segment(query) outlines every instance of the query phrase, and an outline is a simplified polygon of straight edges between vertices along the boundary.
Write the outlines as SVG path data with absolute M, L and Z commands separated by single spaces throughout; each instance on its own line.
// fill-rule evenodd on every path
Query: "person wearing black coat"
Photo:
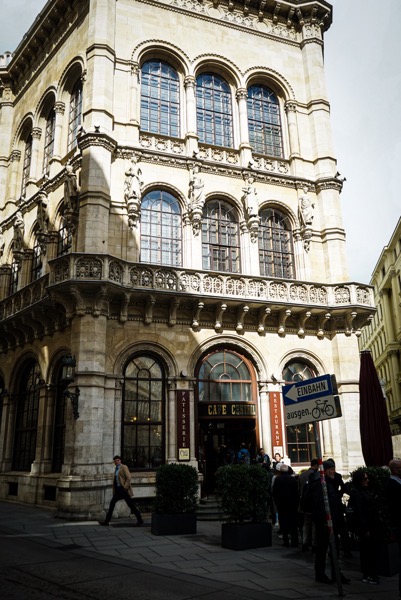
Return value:
M 389 513 L 390 523 L 391 525 L 400 549 L 400 559 L 401 557 L 401 512 L 400 508 L 401 504 L 401 460 L 397 459 L 390 460 L 389 466 L 391 474 L 386 489 L 387 502 Z M 401 599 L 401 566 L 400 564 L 399 575 L 399 595 Z
M 290 545 L 289 538 L 291 538 L 291 547 L 298 547 L 298 526 L 297 521 L 299 502 L 298 484 L 296 479 L 290 474 L 290 470 L 288 465 L 281 463 L 279 473 L 276 477 L 273 486 L 273 497 L 278 513 L 278 518 L 281 532 L 283 536 L 283 545 L 288 547 Z
M 358 535 L 359 543 L 361 569 L 364 583 L 373 584 L 378 584 L 377 567 L 381 527 L 381 522 L 378 508 L 369 489 L 369 479 L 365 470 L 360 470 L 354 474 L 352 482 L 352 487 L 348 504 L 348 508 L 352 510 L 352 519 L 354 531 Z
M 325 573 L 326 560 L 330 536 L 324 503 L 323 488 L 319 471 L 311 474 L 308 482 L 309 488 L 311 512 L 316 531 L 316 537 L 317 545 L 315 555 L 315 581 L 323 583 L 332 583 L 334 576 L 334 568 L 333 559 L 331 556 L 332 580 Z M 333 461 L 328 461 L 323 462 L 329 504 L 337 555 L 339 546 L 339 535 L 342 523 L 343 507 L 340 495 L 338 489 L 338 479 L 335 479 L 335 467 Z M 349 583 L 349 579 L 340 573 L 342 583 Z

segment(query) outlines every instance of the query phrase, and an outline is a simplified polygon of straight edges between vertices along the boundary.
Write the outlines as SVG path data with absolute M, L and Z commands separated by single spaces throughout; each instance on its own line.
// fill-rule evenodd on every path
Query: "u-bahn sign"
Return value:
M 340 417 L 342 413 L 338 395 L 333 395 L 337 392 L 334 376 L 328 375 L 325 375 L 310 379 L 290 385 L 283 386 L 284 416 L 287 425 L 293 425 L 323 420 Z

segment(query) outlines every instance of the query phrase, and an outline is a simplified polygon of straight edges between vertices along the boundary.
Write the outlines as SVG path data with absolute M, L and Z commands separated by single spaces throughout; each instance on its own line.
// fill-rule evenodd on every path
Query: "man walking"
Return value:
M 116 503 L 121 500 L 125 500 L 131 511 L 131 514 L 135 515 L 137 519 L 135 526 L 140 526 L 144 523 L 142 517 L 136 506 L 132 497 L 133 495 L 131 487 L 131 474 L 127 466 L 122 463 L 121 456 L 117 455 L 113 458 L 115 466 L 115 471 L 113 479 L 113 494 L 106 517 L 104 521 L 99 521 L 99 525 L 108 526 L 111 520 Z

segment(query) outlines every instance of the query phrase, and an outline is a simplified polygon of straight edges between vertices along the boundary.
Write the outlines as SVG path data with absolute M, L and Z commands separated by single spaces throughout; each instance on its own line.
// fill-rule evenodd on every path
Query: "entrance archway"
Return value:
M 204 495 L 212 493 L 214 489 L 216 469 L 220 466 L 237 462 L 237 455 L 242 443 L 246 445 L 252 458 L 256 455 L 258 445 L 257 424 L 257 388 L 255 371 L 250 361 L 235 350 L 225 348 L 215 350 L 203 357 L 199 364 L 196 372 L 197 380 L 196 392 L 198 415 L 198 432 L 199 464 L 204 476 L 204 482 L 202 491 Z

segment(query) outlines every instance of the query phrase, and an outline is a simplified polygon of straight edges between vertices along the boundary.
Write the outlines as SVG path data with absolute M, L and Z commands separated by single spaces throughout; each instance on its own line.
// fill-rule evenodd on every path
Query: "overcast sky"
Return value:
M 333 24 L 325 36 L 325 53 L 326 77 L 331 109 L 335 151 L 338 162 L 338 170 L 346 179 L 341 197 L 344 221 L 347 237 L 347 251 L 351 280 L 367 284 L 383 248 L 388 242 L 399 219 L 401 202 L 398 196 L 398 170 L 401 166 L 401 111 L 398 105 L 401 91 L 401 36 L 398 31 L 401 20 L 401 0 L 381 0 L 379 9 L 377 0 L 331 0 L 335 10 Z M 41 9 L 46 4 L 46 0 L 0 0 L 1 29 L 0 34 L 0 52 L 15 49 Z

